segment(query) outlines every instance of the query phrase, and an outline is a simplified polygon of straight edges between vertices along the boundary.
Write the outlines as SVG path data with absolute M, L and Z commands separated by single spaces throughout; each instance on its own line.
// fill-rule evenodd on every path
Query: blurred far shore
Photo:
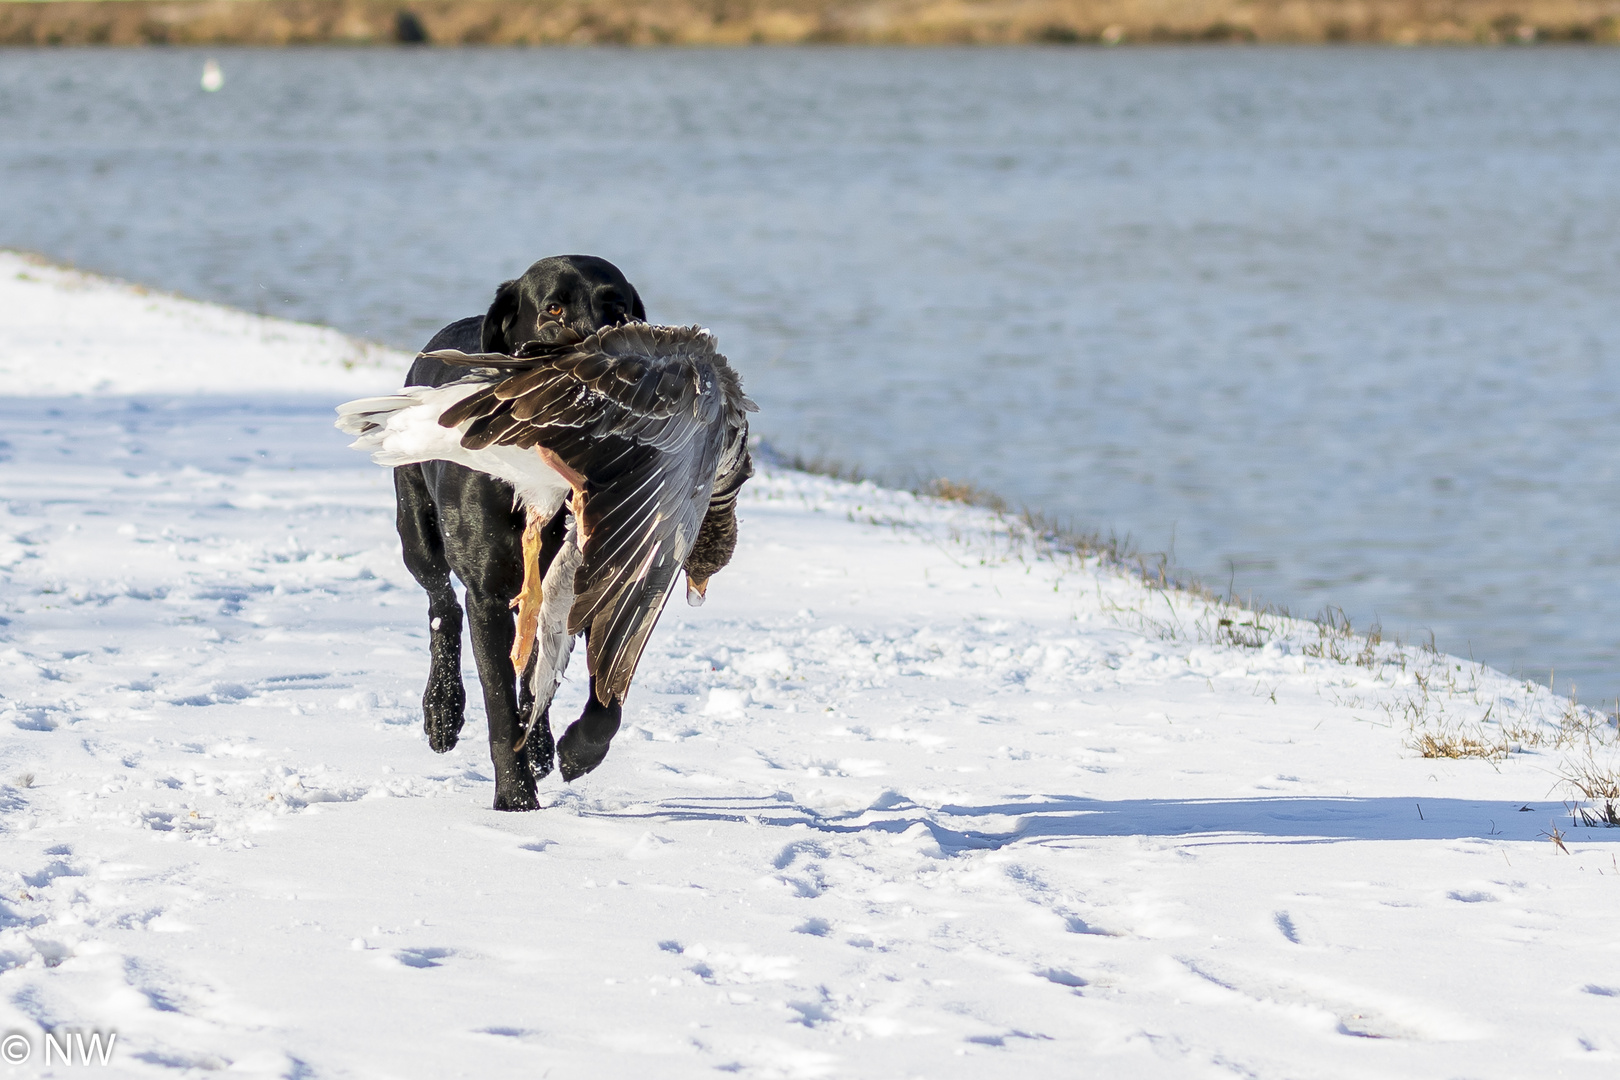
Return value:
M 545 45 L 710 46 L 840 44 L 891 45 L 1119 45 L 1164 43 L 1391 44 L 1521 45 L 1548 42 L 1620 44 L 1620 0 L 410 0 L 25 0 L 0 0 L 0 45 Z

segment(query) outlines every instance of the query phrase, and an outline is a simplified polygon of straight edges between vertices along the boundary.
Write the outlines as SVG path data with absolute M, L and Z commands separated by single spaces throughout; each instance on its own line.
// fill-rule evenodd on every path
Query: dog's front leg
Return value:
M 516 630 L 509 604 L 521 589 L 523 516 L 513 509 L 514 497 L 511 487 L 491 477 L 448 463 L 429 463 L 447 561 L 464 585 L 468 629 L 483 692 L 496 785 L 495 808 L 501 810 L 531 810 L 537 808 L 534 773 L 527 759 L 512 748 L 521 730 L 511 652 Z
M 463 614 L 451 583 L 451 572 L 437 521 L 437 513 L 421 469 L 414 465 L 395 469 L 397 508 L 396 522 L 407 568 L 429 596 L 430 644 L 431 667 L 428 682 L 423 694 L 424 730 L 433 751 L 444 754 L 455 747 L 464 721 L 465 694 L 461 671 L 461 641 Z

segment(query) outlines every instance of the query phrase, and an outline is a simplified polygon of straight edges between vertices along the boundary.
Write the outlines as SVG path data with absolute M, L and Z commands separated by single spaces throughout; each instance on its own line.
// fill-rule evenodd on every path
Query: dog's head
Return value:
M 554 323 L 586 335 L 605 327 L 629 321 L 646 321 L 645 309 L 635 289 L 613 264 L 594 256 L 569 255 L 546 258 L 534 263 L 520 278 L 502 283 L 484 318 L 481 335 L 482 351 L 510 354 L 524 343 L 542 336 L 542 328 Z

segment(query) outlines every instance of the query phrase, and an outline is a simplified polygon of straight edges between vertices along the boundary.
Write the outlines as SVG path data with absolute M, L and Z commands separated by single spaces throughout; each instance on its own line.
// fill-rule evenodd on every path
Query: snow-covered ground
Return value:
M 330 422 L 336 401 L 393 384 L 406 361 L 333 334 L 178 300 L 0 255 L 0 1033 L 19 1033 L 41 1072 L 45 1029 L 118 1032 L 110 1074 L 294 1077 L 982 1077 L 1600 1077 L 1620 1069 L 1620 832 L 1572 826 L 1557 775 L 1574 749 L 1531 749 L 1496 762 L 1418 757 L 1408 722 L 1490 732 L 1507 716 L 1532 743 L 1565 709 L 1551 694 L 1465 662 L 1383 644 L 1356 662 L 1327 659 L 1315 626 L 1274 622 L 1262 648 L 1222 643 L 1250 617 L 1045 548 L 990 512 L 768 468 L 745 491 L 740 552 L 699 611 L 671 604 L 643 662 L 622 733 L 603 768 L 572 786 L 547 778 L 539 813 L 496 815 L 471 656 L 469 721 L 460 748 L 436 757 L 422 738 L 417 700 L 426 672 L 426 602 L 398 561 L 389 476 L 349 450 Z M 580 678 L 564 685 L 559 719 L 583 702 Z

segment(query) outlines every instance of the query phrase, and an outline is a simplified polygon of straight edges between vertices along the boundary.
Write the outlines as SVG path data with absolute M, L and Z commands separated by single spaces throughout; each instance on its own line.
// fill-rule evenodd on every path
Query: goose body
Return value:
M 752 470 L 747 449 L 747 413 L 757 409 L 707 330 L 628 323 L 583 336 L 560 326 L 548 326 L 549 336 L 526 343 L 512 354 L 443 351 L 423 354 L 468 374 L 441 387 L 408 386 L 399 393 L 340 405 L 337 427 L 358 437 L 351 445 L 387 467 L 444 459 L 510 483 L 529 523 L 524 542 L 526 566 L 513 659 L 520 676 L 527 670 L 535 701 L 522 739 L 549 705 L 578 633 L 587 633 L 587 658 L 597 698 L 605 705 L 624 699 L 642 652 L 681 569 L 686 569 L 689 602 L 701 603 L 710 576 L 729 561 L 736 540 L 735 499 Z M 566 504 L 572 515 L 560 550 L 545 568 L 536 563 L 540 531 Z

